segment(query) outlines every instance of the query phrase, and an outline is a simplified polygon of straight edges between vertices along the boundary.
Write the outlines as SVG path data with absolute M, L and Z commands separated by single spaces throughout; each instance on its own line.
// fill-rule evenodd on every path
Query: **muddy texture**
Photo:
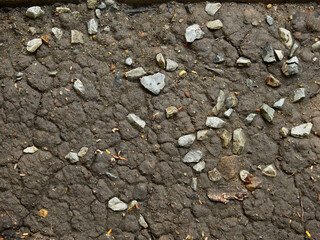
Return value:
M 60 239 L 65 240 L 102 239 L 218 239 L 231 240 L 320 239 L 320 161 L 320 113 L 316 106 L 320 106 L 320 95 L 316 93 L 319 87 L 319 51 L 312 51 L 311 46 L 320 33 L 320 11 L 316 4 L 297 5 L 283 4 L 267 9 L 265 4 L 251 4 L 223 3 L 221 9 L 212 17 L 205 12 L 205 3 L 188 4 L 168 3 L 137 10 L 121 3 L 118 10 L 103 9 L 97 34 L 89 37 L 86 24 L 96 14 L 83 3 L 79 5 L 70 4 L 62 5 L 70 8 L 71 12 L 55 13 L 55 8 L 62 4 L 42 7 L 45 14 L 35 20 L 25 17 L 26 7 L 0 9 L 0 139 L 0 238 L 7 239 L 32 239 Z M 236 95 L 238 102 L 230 118 L 224 118 L 225 105 L 218 116 L 226 122 L 225 128 L 230 133 L 242 127 L 246 139 L 245 148 L 235 164 L 219 163 L 223 157 L 232 155 L 232 141 L 226 149 L 222 147 L 220 136 L 224 129 L 210 129 L 202 140 L 197 140 L 188 148 L 178 147 L 178 137 L 206 129 L 206 118 L 211 115 L 221 89 L 227 97 Z M 291 31 L 294 40 L 300 47 L 295 55 L 299 58 L 299 73 L 289 78 L 282 75 L 281 68 L 290 51 L 279 40 L 278 27 L 284 27 Z M 138 80 L 128 81 L 123 74 L 136 67 L 143 67 L 149 75 L 160 72 L 166 75 L 165 86 L 157 97 L 144 88 Z M 207 173 L 216 167 L 224 174 L 245 169 L 262 182 L 262 188 L 248 191 L 242 196 L 245 186 L 237 174 L 232 178 L 222 178 L 217 182 L 210 181 Z M 300 139 L 291 137 L 282 138 L 279 132 L 282 127 L 290 128 L 307 122 L 314 123 L 309 137 Z M 277 111 L 271 123 L 265 121 L 257 111 L 264 103 L 272 106 L 278 99 L 286 97 L 286 101 L 282 111 Z M 205 167 L 200 173 L 193 170 L 193 163 L 183 163 L 182 159 L 189 150 L 202 150 Z M 267 65 L 263 62 L 262 52 L 268 42 L 276 49 L 283 49 L 285 59 Z M 200 24 L 205 37 L 185 45 L 185 29 L 192 24 Z M 167 72 L 158 67 L 155 57 L 160 51 L 166 58 L 177 62 L 179 66 L 175 72 Z M 46 35 L 50 37 L 48 44 L 43 43 L 35 53 L 27 54 L 26 45 L 29 40 Z M 128 205 L 135 199 L 136 202 L 126 211 L 113 211 L 107 203 L 115 196 Z M 301 84 L 306 90 L 307 97 L 296 103 L 292 102 L 294 92 Z M 215 19 L 222 20 L 223 29 L 211 31 L 205 27 L 206 22 Z M 142 129 L 129 122 L 127 116 L 132 112 L 147 124 Z M 220 194 L 232 194 L 227 204 L 210 200 L 208 195 Z M 71 44 L 71 33 L 74 29 L 83 33 L 84 44 Z M 275 166 L 278 175 L 272 178 L 262 175 L 262 170 L 271 163 Z M 282 82 L 279 88 L 271 88 L 265 82 L 270 73 Z M 78 153 L 82 147 L 88 147 L 88 153 L 71 161 L 64 157 L 71 152 Z M 234 66 L 239 57 L 249 58 L 253 64 L 245 69 Z M 171 118 L 165 118 L 165 108 L 173 105 L 180 110 Z M 63 29 L 62 40 L 56 40 L 50 31 L 54 26 Z M 84 93 L 73 88 L 77 78 L 84 84 Z M 251 113 L 258 113 L 252 123 L 246 125 L 243 120 Z M 217 54 L 224 55 L 225 61 L 217 66 L 213 61 Z M 28 154 L 22 150 L 33 145 L 39 150 Z M 148 224 L 147 229 L 139 225 L 140 213 Z M 274 24 L 270 27 L 265 20 L 267 15 L 274 17 Z M 124 61 L 130 56 L 133 60 L 133 66 L 127 66 Z M 29 27 L 35 27 L 36 35 L 31 35 Z M 218 74 L 204 67 L 219 70 Z M 234 189 L 241 189 L 241 198 Z M 197 186 L 191 184 L 197 177 Z M 178 75 L 183 69 L 187 73 Z

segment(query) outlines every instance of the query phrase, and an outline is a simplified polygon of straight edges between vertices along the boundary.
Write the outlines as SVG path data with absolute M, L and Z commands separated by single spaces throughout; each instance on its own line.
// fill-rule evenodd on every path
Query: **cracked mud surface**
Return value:
M 319 52 L 311 50 L 315 38 L 320 37 L 320 10 L 316 4 L 278 5 L 267 10 L 264 4 L 247 4 L 225 3 L 213 18 L 204 11 L 205 3 L 188 4 L 172 3 L 151 6 L 136 14 L 128 14 L 131 7 L 121 4 L 118 12 L 102 10 L 98 33 L 95 37 L 87 35 L 87 22 L 94 17 L 94 10 L 89 10 L 84 3 L 63 5 L 71 9 L 70 13 L 55 14 L 55 9 L 59 4 L 41 7 L 46 14 L 35 20 L 25 17 L 26 8 L 0 8 L 0 139 L 0 239 L 21 239 L 23 233 L 28 233 L 27 239 L 100 239 L 222 239 L 265 239 L 320 239 L 320 138 L 320 113 L 315 106 L 320 106 L 320 94 L 313 96 L 319 87 Z M 210 181 L 207 172 L 217 167 L 221 158 L 232 154 L 232 144 L 227 148 L 223 148 L 219 137 L 223 129 L 210 129 L 206 140 L 196 141 L 189 148 L 178 147 L 178 137 L 208 128 L 205 123 L 217 101 L 219 90 L 229 93 L 235 92 L 239 102 L 229 120 L 223 117 L 224 108 L 218 116 L 226 121 L 225 128 L 230 132 L 241 127 L 247 139 L 235 177 L 230 180 Z M 231 200 L 226 204 L 210 201 L 207 195 L 208 191 L 218 192 L 235 187 L 245 188 L 237 173 L 244 168 L 262 180 L 262 188 L 249 193 L 243 201 Z M 157 97 L 143 88 L 139 81 L 127 81 L 123 73 L 137 67 L 143 67 L 149 75 L 160 72 L 166 75 L 164 88 Z M 294 39 L 300 46 L 296 55 L 299 59 L 299 74 L 286 79 L 280 68 L 291 52 L 279 40 L 278 27 L 289 29 Z M 308 122 L 314 123 L 309 138 L 281 138 L 279 132 L 282 127 L 290 128 Z M 279 98 L 287 98 L 283 110 L 276 112 L 272 123 L 266 122 L 256 110 L 264 103 L 272 106 Z M 195 171 L 192 164 L 182 162 L 182 158 L 191 149 L 201 149 L 206 166 L 201 173 Z M 263 49 L 269 41 L 275 49 L 283 49 L 285 60 L 266 65 L 261 58 Z M 185 45 L 185 28 L 196 23 L 200 25 L 205 34 L 203 38 Z M 155 57 L 158 52 L 179 63 L 178 69 L 173 72 L 164 71 L 157 64 Z M 108 207 L 108 201 L 115 196 L 129 205 L 133 199 L 139 202 L 130 210 L 115 212 Z M 33 54 L 26 53 L 26 44 L 30 39 L 50 35 L 49 44 L 44 44 Z M 217 53 L 225 54 L 225 62 L 218 66 L 225 71 L 218 76 L 204 67 L 216 68 L 213 60 Z M 127 120 L 128 113 L 134 113 L 147 123 L 142 132 Z M 88 152 L 75 164 L 64 158 L 70 152 L 77 152 L 83 147 L 88 147 Z M 84 44 L 70 44 L 70 32 L 73 28 L 84 33 Z M 306 90 L 306 98 L 296 104 L 292 102 L 294 90 L 302 85 Z M 211 31 L 205 27 L 206 21 L 219 19 L 224 23 L 221 30 Z M 281 87 L 273 88 L 266 85 L 266 78 L 270 73 L 281 81 Z M 235 63 L 240 56 L 251 59 L 252 65 L 248 68 L 236 68 Z M 277 171 L 277 177 L 271 178 L 263 175 L 261 170 L 272 163 Z M 77 94 L 72 84 L 76 78 L 81 80 L 86 90 L 83 96 Z M 175 116 L 166 119 L 165 110 L 168 106 L 183 107 Z M 60 27 L 64 31 L 61 40 L 57 41 L 50 32 L 53 27 Z M 251 113 L 258 113 L 251 125 L 246 125 L 243 120 Z M 35 146 L 40 150 L 32 154 L 23 153 L 24 148 Z M 272 16 L 276 22 L 270 27 L 265 21 L 266 15 Z M 143 228 L 138 222 L 141 213 L 149 227 Z M 196 176 L 198 185 L 196 192 L 189 185 Z M 127 66 L 124 62 L 127 57 L 133 58 L 133 66 Z M 47 217 L 39 217 L 39 209 L 47 209 Z M 248 78 L 253 81 L 253 89 L 249 89 L 246 83 Z M 37 33 L 32 37 L 28 27 L 35 27 Z M 106 171 L 116 176 L 115 180 L 105 175 Z M 18 72 L 24 73 L 21 79 L 15 78 Z M 181 70 L 187 71 L 186 75 L 178 76 Z M 106 26 L 110 26 L 110 32 L 102 31 Z M 119 155 L 127 160 L 114 158 Z M 255 27 L 252 21 L 259 21 Z

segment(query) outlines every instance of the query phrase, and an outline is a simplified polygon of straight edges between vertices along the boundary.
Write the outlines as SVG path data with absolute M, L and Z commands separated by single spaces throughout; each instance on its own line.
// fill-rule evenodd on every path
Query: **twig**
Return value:
M 320 112 L 320 108 L 311 100 L 310 101 Z
M 10 218 L 15 225 L 17 224 L 9 213 L 2 204 L 2 207 L 3 209 Z
M 303 218 L 304 212 L 303 205 L 302 194 L 300 190 L 300 199 L 301 213 L 301 219 L 303 222 Z

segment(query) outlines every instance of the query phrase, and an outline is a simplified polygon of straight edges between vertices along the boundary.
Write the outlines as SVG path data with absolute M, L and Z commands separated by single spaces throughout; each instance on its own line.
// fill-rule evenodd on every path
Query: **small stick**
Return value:
M 10 218 L 15 225 L 17 224 L 9 213 L 2 204 L 2 207 L 3 209 Z
M 310 100 L 310 101 L 320 112 L 320 109 L 314 102 Z
M 303 205 L 302 194 L 300 190 L 300 199 L 301 213 L 301 219 L 303 222 L 303 218 L 304 212 Z

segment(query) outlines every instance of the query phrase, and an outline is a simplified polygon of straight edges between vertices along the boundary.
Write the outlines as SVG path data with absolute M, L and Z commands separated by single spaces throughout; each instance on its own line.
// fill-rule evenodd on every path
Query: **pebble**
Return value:
M 24 153 L 32 154 L 38 151 L 38 148 L 34 146 L 30 146 L 32 147 L 28 147 L 23 150 Z
M 263 49 L 263 53 L 262 57 L 264 62 L 269 63 L 277 62 L 276 61 L 274 50 L 270 43 L 267 43 L 266 47 Z
M 293 40 L 291 34 L 292 33 L 288 30 L 284 28 L 280 27 L 279 30 L 279 34 L 280 40 L 288 49 L 292 49 L 291 48 L 293 44 Z
M 291 136 L 298 138 L 309 137 L 312 127 L 313 126 L 312 123 L 304 123 L 306 124 L 302 124 L 298 126 L 292 128 L 291 131 Z
M 239 155 L 244 151 L 245 143 L 246 143 L 246 139 L 242 128 L 239 128 L 233 131 L 233 153 Z
M 88 32 L 89 35 L 93 35 L 98 33 L 98 22 L 93 18 L 91 19 L 87 22 Z
M 32 6 L 34 7 L 29 7 L 26 12 L 26 16 L 30 18 L 36 19 L 37 18 L 44 14 L 44 11 L 40 8 L 42 7 L 36 6 Z
M 178 140 L 178 145 L 181 147 L 190 147 L 194 142 L 196 138 L 195 134 L 189 134 L 187 135 L 181 136 Z
M 260 109 L 261 114 L 263 118 L 269 122 L 272 122 L 274 117 L 275 111 L 274 109 L 270 107 L 266 104 L 263 104 L 261 108 Z
M 166 109 L 166 117 L 169 118 L 171 117 L 178 112 L 178 110 L 175 106 L 171 106 L 167 108 Z
M 156 73 L 156 74 L 143 77 L 142 77 L 140 81 L 143 86 L 148 90 L 155 95 L 159 95 L 160 91 L 165 87 L 165 75 L 161 73 Z
M 296 42 L 295 42 L 292 47 L 290 51 L 290 52 L 289 56 L 290 58 L 294 56 L 296 52 L 299 47 L 298 43 Z
M 217 54 L 213 60 L 213 63 L 218 64 L 223 63 L 225 60 L 224 55 L 220 54 Z
M 185 163 L 195 163 L 199 162 L 202 158 L 203 157 L 203 153 L 199 150 L 191 150 L 183 157 L 182 161 Z
M 87 0 L 87 5 L 88 9 L 93 9 L 97 7 L 98 5 L 98 1 L 96 0 Z
M 16 79 L 17 81 L 22 80 L 23 74 L 22 72 L 18 72 L 16 75 Z
M 29 53 L 33 53 L 34 52 L 42 45 L 42 41 L 41 38 L 37 38 L 33 39 L 29 41 L 28 40 L 27 46 L 27 50 Z
M 213 182 L 217 182 L 221 180 L 222 179 L 222 175 L 221 174 L 218 170 L 219 169 L 215 168 L 213 169 L 207 173 L 209 180 Z
M 143 216 L 140 214 L 138 221 L 141 227 L 142 226 L 144 228 L 148 228 L 148 225 Z
M 241 57 L 237 59 L 236 63 L 238 67 L 249 67 L 251 66 L 251 62 L 250 59 L 244 58 L 245 57 Z
M 136 200 L 132 200 L 129 205 L 128 208 L 129 209 L 133 209 L 137 204 L 138 206 L 138 201 Z
M 282 110 L 283 108 L 283 106 L 285 102 L 285 98 L 282 98 L 280 99 L 274 103 L 273 107 L 277 109 Z
M 267 24 L 270 26 L 272 26 L 274 23 L 274 19 L 269 15 L 267 15 L 266 20 Z
M 133 69 L 125 73 L 125 75 L 128 80 L 134 80 L 138 79 L 147 74 L 143 68 L 142 67 L 138 67 L 138 68 Z
M 280 62 L 281 61 L 282 61 L 284 57 L 283 51 L 281 50 L 274 50 L 275 54 Z
M 315 51 L 319 51 L 320 49 L 320 41 L 317 42 L 312 45 L 312 50 Z
M 207 3 L 205 9 L 205 10 L 209 15 L 214 16 L 217 11 L 221 8 L 221 3 Z
M 107 171 L 105 173 L 108 178 L 113 181 L 116 180 L 117 180 L 118 177 L 111 173 Z
M 103 31 L 106 32 L 110 32 L 111 30 L 110 26 L 105 26 L 107 27 L 104 27 Z
M 54 26 L 51 30 L 53 34 L 57 41 L 58 39 L 58 42 L 61 38 L 63 34 L 63 33 L 62 29 L 55 27 Z
M 293 101 L 294 103 L 299 101 L 305 98 L 305 88 L 299 88 L 294 91 L 294 96 Z
M 71 30 L 71 43 L 74 44 L 79 44 L 77 43 L 83 44 L 84 42 L 83 37 L 83 33 L 77 30 Z
M 218 169 L 221 174 L 225 180 L 229 180 L 235 177 L 238 172 L 239 164 L 239 156 L 233 155 L 231 156 L 225 156 L 221 158 L 218 164 Z
M 225 100 L 225 95 L 224 91 L 220 90 L 219 93 L 217 100 L 217 102 L 215 106 L 213 107 L 212 111 L 213 115 L 217 116 L 222 108 L 223 108 Z
M 205 162 L 204 161 L 200 161 L 200 162 L 194 165 L 193 168 L 195 171 L 200 172 L 205 168 Z
M 208 138 L 207 134 L 209 130 L 199 130 L 196 135 L 196 139 L 202 141 L 208 139 Z
M 245 182 L 246 178 L 251 174 L 246 170 L 241 170 L 239 174 L 240 179 L 244 182 Z
M 198 24 L 193 24 L 195 25 L 192 25 L 188 27 L 187 28 L 185 34 L 186 42 L 191 43 L 195 41 L 196 39 L 200 39 L 203 38 L 204 34 L 204 32 L 203 32 Z
M 252 80 L 248 78 L 246 80 L 246 84 L 250 91 L 253 91 L 254 89 L 253 84 L 253 80 Z
M 114 10 L 118 10 L 118 8 L 117 3 L 113 0 L 105 0 L 105 3 L 107 7 L 109 7 Z
M 255 189 L 262 188 L 262 181 L 259 177 L 253 176 L 255 177 L 250 178 L 250 182 L 249 183 L 245 185 L 248 190 L 250 191 L 254 191 Z
M 167 59 L 166 62 L 166 71 L 172 72 L 176 70 L 178 67 L 179 66 L 177 62 L 173 61 L 174 60 Z
M 121 86 L 123 83 L 123 81 L 120 74 L 116 74 L 115 79 L 115 81 L 114 82 L 117 87 Z
M 225 121 L 224 121 L 221 119 L 217 117 L 207 117 L 206 121 L 206 125 L 207 127 L 216 128 L 216 129 L 221 128 L 225 126 Z
M 272 75 L 270 74 L 267 78 L 267 85 L 273 87 L 279 87 L 281 84 L 279 80 Z
M 221 20 L 213 20 L 215 21 L 210 21 L 206 23 L 207 28 L 208 28 L 212 30 L 218 30 L 222 28 L 223 26 L 223 22 L 222 24 Z
M 289 133 L 289 131 L 286 127 L 282 127 L 280 130 L 280 135 L 283 137 L 287 137 Z
M 71 12 L 70 8 L 64 7 L 56 7 L 56 10 L 55 10 L 58 14 Z
M 133 62 L 132 58 L 128 57 L 127 59 L 126 57 L 125 63 L 127 66 L 131 66 L 133 63 Z
M 222 142 L 222 147 L 224 148 L 228 148 L 230 141 L 231 143 L 232 138 L 232 134 L 226 130 L 224 130 L 220 136 L 219 136 Z
M 133 113 L 131 113 L 127 115 L 127 118 L 129 122 L 140 130 L 143 130 L 145 128 L 146 124 L 146 122 L 144 121 L 139 117 Z
M 85 94 L 85 89 L 83 84 L 81 80 L 77 79 L 76 78 L 76 82 L 75 80 L 74 83 L 73 87 L 75 90 L 79 95 L 84 96 Z
M 87 153 L 88 151 L 88 147 L 82 147 L 78 153 L 79 158 L 80 157 L 84 157 Z
M 101 10 L 100 9 L 96 9 L 95 12 L 97 18 L 100 19 L 102 17 Z
M 30 35 L 35 35 L 37 32 L 35 27 L 31 27 L 27 30 L 32 34 Z
M 260 24 L 259 23 L 258 20 L 254 19 L 256 20 L 253 20 L 251 24 L 256 27 Z
M 263 169 L 262 174 L 269 177 L 276 177 L 277 175 L 277 173 L 275 167 L 273 165 L 269 165 Z
M 165 69 L 166 67 L 166 62 L 164 58 L 162 53 L 158 53 L 156 56 L 156 60 L 158 65 L 159 65 L 160 68 Z
M 230 118 L 231 114 L 233 113 L 233 109 L 231 108 L 228 109 L 228 110 L 224 112 L 224 117 L 229 118 Z
M 99 9 L 103 10 L 104 9 L 107 7 L 105 3 L 105 2 L 102 1 L 99 6 Z
M 246 125 L 250 125 L 253 121 L 256 115 L 255 113 L 251 113 L 245 118 L 244 122 Z
M 122 201 L 118 198 L 116 197 L 114 197 L 108 201 L 108 207 L 114 211 L 123 211 L 127 209 L 128 208 L 127 204 Z
M 288 77 L 296 74 L 299 72 L 299 68 L 298 66 L 299 62 L 297 57 L 293 57 L 289 59 L 283 64 L 282 69 L 283 74 Z
M 65 159 L 69 160 L 71 164 L 72 163 L 75 163 L 79 161 L 79 158 L 77 153 L 73 152 L 69 152 L 65 157 Z
M 191 188 L 192 190 L 197 191 L 197 177 L 192 177 L 191 182 Z
M 225 103 L 227 108 L 235 108 L 237 106 L 238 102 L 238 100 L 236 96 L 233 92 L 231 92 L 226 99 Z

